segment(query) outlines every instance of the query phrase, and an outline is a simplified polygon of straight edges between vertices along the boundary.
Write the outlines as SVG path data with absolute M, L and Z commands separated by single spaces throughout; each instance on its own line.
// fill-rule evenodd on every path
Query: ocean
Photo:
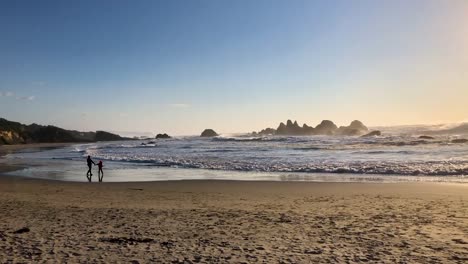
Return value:
M 327 182 L 391 182 L 414 181 L 449 182 L 468 182 L 468 143 L 452 143 L 454 136 L 436 136 L 432 139 L 421 139 L 416 136 L 403 134 L 364 138 L 360 137 L 308 136 L 287 137 L 275 136 L 260 137 L 238 136 L 222 136 L 213 138 L 189 137 L 179 137 L 161 140 L 143 140 L 81 144 L 60 148 L 21 152 L 7 155 L 2 161 L 11 164 L 28 164 L 26 168 L 10 174 L 28 177 L 72 181 L 86 181 L 86 158 L 89 154 L 96 163 L 100 160 L 104 161 L 105 182 L 136 181 L 183 180 L 217 179 L 224 180 L 316 181 Z M 97 168 L 95 167 L 93 180 L 97 181 Z

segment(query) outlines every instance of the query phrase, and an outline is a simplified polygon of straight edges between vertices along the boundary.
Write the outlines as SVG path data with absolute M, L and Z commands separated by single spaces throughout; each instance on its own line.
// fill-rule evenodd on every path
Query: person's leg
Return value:
M 91 179 L 93 175 L 92 172 L 92 166 L 89 166 L 89 171 L 88 169 L 90 177 L 89 181 L 91 182 Z
M 101 169 L 99 169 L 100 176 L 99 181 L 102 182 L 103 178 L 103 170 Z

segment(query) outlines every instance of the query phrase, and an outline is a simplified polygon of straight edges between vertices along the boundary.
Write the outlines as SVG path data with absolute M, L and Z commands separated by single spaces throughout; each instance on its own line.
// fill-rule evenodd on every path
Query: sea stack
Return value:
M 333 135 L 336 129 L 338 129 L 338 128 L 332 121 L 328 120 L 323 120 L 315 129 L 315 133 L 321 135 Z
M 201 133 L 201 137 L 213 137 L 220 136 L 212 129 L 206 129 Z
M 368 129 L 362 122 L 358 120 L 353 120 L 349 126 L 342 126 L 338 128 L 335 134 L 337 135 L 348 136 L 356 136 L 363 135 L 367 133 L 368 133 Z
M 156 139 L 169 139 L 172 137 L 165 133 L 163 134 L 158 134 L 156 135 Z

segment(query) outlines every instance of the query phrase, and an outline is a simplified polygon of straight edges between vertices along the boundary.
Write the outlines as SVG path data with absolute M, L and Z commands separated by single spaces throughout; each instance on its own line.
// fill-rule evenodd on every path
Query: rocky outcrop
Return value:
M 250 134 L 253 136 L 269 136 L 274 135 L 276 134 L 276 130 L 272 128 L 268 128 L 264 129 L 258 132 L 255 132 L 255 131 Z
M 339 135 L 350 136 L 357 136 L 362 135 L 368 133 L 368 129 L 362 122 L 358 120 L 353 120 L 350 125 L 346 127 L 347 126 L 343 126 L 339 127 L 335 134 Z
M 0 118 L 0 144 L 19 144 L 26 143 L 25 140 L 26 140 L 23 136 L 25 128 L 25 126 L 20 123 L 6 120 L 7 119 Z
M 368 137 L 381 136 L 382 132 L 381 134 L 381 131 L 377 130 L 373 131 L 370 132 L 370 133 L 360 136 L 363 137 Z
M 163 134 L 157 134 L 155 138 L 158 139 L 169 139 L 172 137 L 165 133 Z
M 220 136 L 212 129 L 206 129 L 201 133 L 201 137 L 213 137 Z
M 9 145 L 10 144 L 21 144 L 25 143 L 23 138 L 16 132 L 10 131 L 0 131 L 0 145 L 5 144 Z
M 276 135 L 305 135 L 305 131 L 298 125 L 297 121 L 294 121 L 294 124 L 291 120 L 287 120 L 287 124 L 281 123 L 280 124 L 276 131 Z
M 302 128 L 304 136 L 305 135 L 310 135 L 314 134 L 315 129 L 313 127 L 309 126 L 308 125 L 304 123 Z
M 271 128 L 265 129 L 257 133 L 253 132 L 251 135 L 255 136 L 258 135 L 294 135 L 298 136 L 303 135 L 338 135 L 357 136 L 362 135 L 368 132 L 368 128 L 361 122 L 355 119 L 349 126 L 341 126 L 339 129 L 331 120 L 324 120 L 315 128 L 306 124 L 299 126 L 297 121 L 292 122 L 292 121 L 288 119 L 286 123 L 281 122 L 276 130 Z
M 67 130 L 54 126 L 44 126 L 36 124 L 26 125 L 16 122 L 9 121 L 5 119 L 0 118 L 0 144 L 15 144 L 38 143 L 47 143 L 88 142 L 103 141 L 126 140 L 129 138 L 123 138 L 118 135 L 103 131 L 91 132 L 82 132 L 71 130 Z
M 324 120 L 314 129 L 315 134 L 320 135 L 333 135 L 338 128 L 332 121 L 328 120 Z

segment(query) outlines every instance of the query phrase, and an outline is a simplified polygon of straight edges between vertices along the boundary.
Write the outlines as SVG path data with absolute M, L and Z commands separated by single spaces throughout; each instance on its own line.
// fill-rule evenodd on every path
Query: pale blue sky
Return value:
M 5 1 L 0 1 L 0 116 L 26 123 L 37 122 L 81 130 L 94 130 L 166 132 L 173 134 L 197 134 L 207 126 L 221 132 L 245 132 L 275 125 L 289 118 L 315 125 L 323 119 L 331 119 L 341 126 L 357 118 L 370 125 L 456 122 L 468 120 L 466 104 L 468 97 L 468 1 L 461 0 L 357 1 L 350 0 L 334 1 L 245 1 L 96 1 Z

